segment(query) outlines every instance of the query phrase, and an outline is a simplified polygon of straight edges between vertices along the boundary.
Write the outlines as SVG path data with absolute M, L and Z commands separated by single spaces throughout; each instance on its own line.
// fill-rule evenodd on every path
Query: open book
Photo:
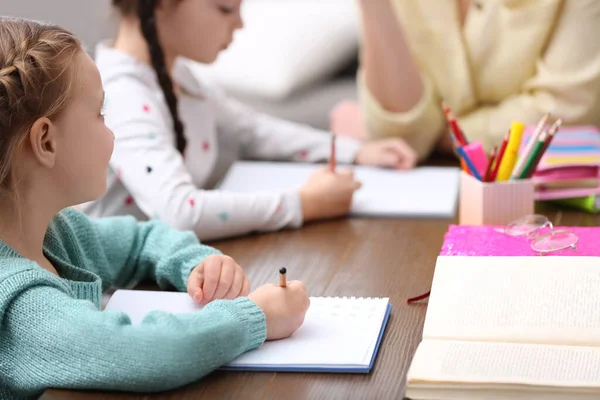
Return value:
M 384 330 L 390 315 L 391 307 L 387 298 L 347 298 L 313 297 L 303 325 L 288 339 L 266 342 L 259 348 L 244 354 L 222 368 L 233 370 L 328 372 L 344 372 L 367 373 L 372 369 Z M 118 290 L 113 294 L 104 311 L 116 310 L 129 314 L 132 324 L 139 324 L 150 311 L 163 311 L 175 314 L 196 312 L 202 308 L 186 293 L 127 290 Z
M 436 266 L 423 335 L 408 372 L 406 396 L 411 399 L 443 400 L 494 399 L 600 399 L 600 260 L 596 257 L 472 257 L 440 256 Z
M 364 185 L 355 193 L 350 214 L 355 216 L 378 217 L 424 217 L 451 218 L 455 216 L 457 203 L 460 169 L 447 167 L 420 167 L 407 171 L 388 170 L 372 167 L 354 166 L 355 176 Z M 296 163 L 250 162 L 235 162 L 219 186 L 221 190 L 236 192 L 253 192 L 295 189 L 302 187 L 314 171 L 323 166 L 311 164 Z

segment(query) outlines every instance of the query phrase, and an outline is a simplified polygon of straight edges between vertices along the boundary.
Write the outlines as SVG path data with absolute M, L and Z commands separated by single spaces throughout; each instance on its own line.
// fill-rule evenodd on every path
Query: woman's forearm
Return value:
M 406 112 L 412 109 L 418 102 L 423 94 L 423 82 L 417 65 L 407 43 L 400 23 L 394 12 L 391 0 L 359 0 L 362 11 L 363 34 L 364 36 L 361 54 L 362 69 L 367 87 L 383 108 L 392 112 Z

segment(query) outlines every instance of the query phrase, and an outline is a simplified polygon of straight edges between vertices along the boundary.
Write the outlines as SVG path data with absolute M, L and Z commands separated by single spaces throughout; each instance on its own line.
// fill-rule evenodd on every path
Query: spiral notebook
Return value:
M 391 312 L 391 305 L 388 298 L 311 297 L 311 303 L 302 327 L 289 338 L 282 340 L 266 342 L 259 348 L 244 354 L 222 368 L 228 370 L 323 372 L 354 373 L 368 373 L 373 367 L 385 328 Z M 116 290 L 106 306 L 105 311 L 115 310 L 124 312 L 130 317 L 132 324 L 139 324 L 150 311 L 161 311 L 177 314 L 194 312 L 202 308 L 187 293 L 131 290 Z
M 351 216 L 397 218 L 401 217 L 422 218 L 453 218 L 456 213 L 458 197 L 460 169 L 451 167 L 420 167 L 405 171 L 389 170 L 365 166 L 353 166 L 356 178 L 364 185 L 355 193 L 350 212 Z M 238 161 L 232 166 L 219 186 L 220 190 L 236 192 L 252 192 L 299 189 L 309 178 L 314 171 L 322 166 L 311 164 L 244 161 Z

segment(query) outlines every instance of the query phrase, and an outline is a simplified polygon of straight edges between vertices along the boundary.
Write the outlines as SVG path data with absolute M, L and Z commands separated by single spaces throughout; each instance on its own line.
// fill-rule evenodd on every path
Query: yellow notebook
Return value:
M 527 399 L 551 400 L 600 399 L 600 263 L 597 257 L 471 257 L 440 256 L 437 262 L 422 339 L 408 371 L 406 396 L 412 400 Z

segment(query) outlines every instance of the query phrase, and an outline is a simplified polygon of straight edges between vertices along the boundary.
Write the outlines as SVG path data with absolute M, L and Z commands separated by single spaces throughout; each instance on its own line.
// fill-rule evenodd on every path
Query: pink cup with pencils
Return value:
M 519 152 L 525 125 L 514 121 L 499 148 L 494 148 L 488 155 L 479 141 L 468 142 L 464 133 L 460 128 L 449 107 L 444 102 L 443 106 L 457 154 L 463 167 L 460 180 L 459 221 L 460 225 L 502 225 L 534 212 L 535 200 L 535 185 L 531 179 L 543 155 L 561 125 L 560 118 L 550 127 L 546 126 L 551 115 L 545 115 L 540 121 L 520 157 Z

